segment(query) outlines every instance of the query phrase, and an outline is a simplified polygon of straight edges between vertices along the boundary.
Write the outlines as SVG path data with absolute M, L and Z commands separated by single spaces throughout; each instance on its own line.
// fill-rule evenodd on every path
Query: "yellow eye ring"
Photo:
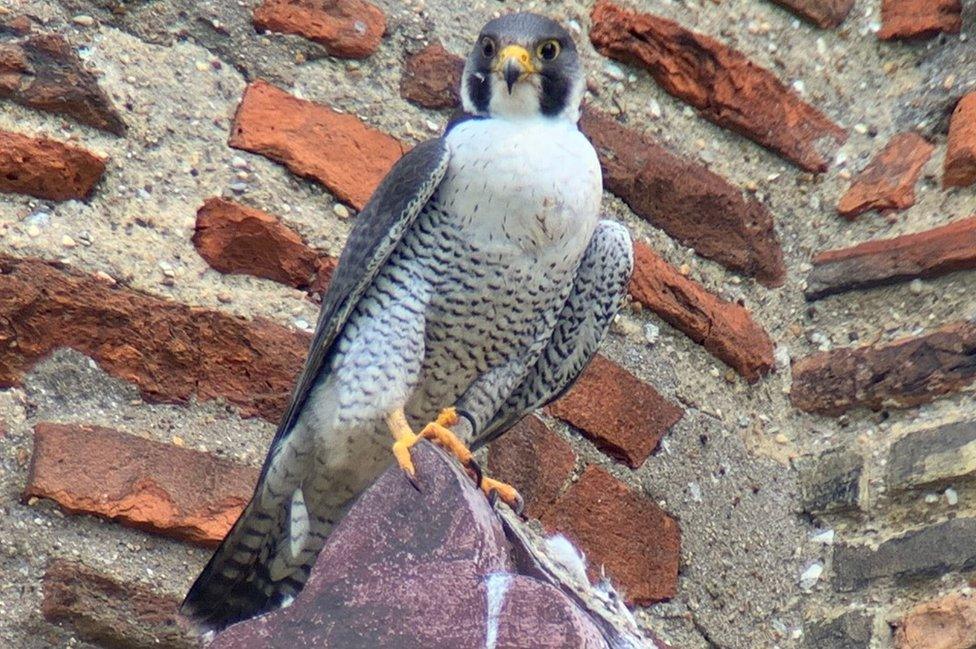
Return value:
M 558 40 L 554 39 L 549 39 L 540 43 L 537 47 L 537 56 L 541 59 L 547 61 L 553 60 L 558 57 L 561 51 L 561 46 Z

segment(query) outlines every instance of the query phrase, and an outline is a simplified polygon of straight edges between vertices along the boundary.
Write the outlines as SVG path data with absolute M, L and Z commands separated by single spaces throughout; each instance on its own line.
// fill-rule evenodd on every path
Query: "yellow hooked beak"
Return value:
M 525 48 L 518 45 L 508 45 L 500 51 L 494 65 L 493 71 L 501 74 L 505 81 L 510 95 L 516 82 L 525 78 L 529 75 L 536 72 L 531 56 Z

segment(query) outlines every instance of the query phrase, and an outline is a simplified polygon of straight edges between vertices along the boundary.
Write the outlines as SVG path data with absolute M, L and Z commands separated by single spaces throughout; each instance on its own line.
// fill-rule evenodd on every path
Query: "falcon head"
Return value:
M 462 79 L 461 92 L 464 109 L 469 113 L 506 118 L 521 118 L 537 116 L 556 117 L 578 120 L 580 103 L 585 87 L 585 81 L 574 41 L 563 27 L 549 18 L 534 13 L 514 13 L 489 21 L 482 30 L 466 62 Z

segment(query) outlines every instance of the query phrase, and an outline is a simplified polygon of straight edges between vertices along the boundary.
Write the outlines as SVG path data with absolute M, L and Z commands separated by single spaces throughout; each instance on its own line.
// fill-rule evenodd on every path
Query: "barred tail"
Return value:
M 309 548 L 309 522 L 301 488 L 296 489 L 290 498 L 273 498 L 260 485 L 255 495 L 190 589 L 181 606 L 181 613 L 196 624 L 203 631 L 218 631 L 236 622 L 288 605 L 304 586 L 321 544 Z

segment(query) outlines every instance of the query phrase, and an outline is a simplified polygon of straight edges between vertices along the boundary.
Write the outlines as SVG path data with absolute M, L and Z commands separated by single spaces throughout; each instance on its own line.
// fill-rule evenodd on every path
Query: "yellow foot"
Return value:
M 480 487 L 487 497 L 491 500 L 495 497 L 499 498 L 513 509 L 517 514 L 521 514 L 524 507 L 524 502 L 521 496 L 515 488 L 508 484 L 488 477 L 482 477 Z
M 456 457 L 466 467 L 470 466 L 473 460 L 472 452 L 468 448 L 449 428 L 458 422 L 458 416 L 454 408 L 448 408 L 441 411 L 436 420 L 428 424 L 420 433 L 420 437 L 431 440 Z
M 412 480 L 417 474 L 410 455 L 410 448 L 420 441 L 421 437 L 413 433 L 402 409 L 395 411 L 387 416 L 386 421 L 395 441 L 392 447 L 393 454 L 399 466 Z

